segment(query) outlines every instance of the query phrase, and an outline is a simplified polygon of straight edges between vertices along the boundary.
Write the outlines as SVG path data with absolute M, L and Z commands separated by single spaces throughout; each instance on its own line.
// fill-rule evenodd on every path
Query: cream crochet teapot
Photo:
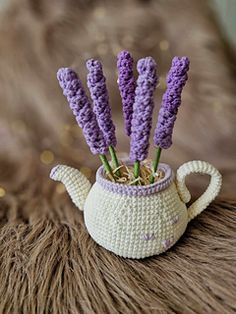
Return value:
M 88 180 L 80 171 L 64 165 L 58 165 L 52 169 L 50 176 L 53 180 L 60 181 L 64 184 L 73 202 L 79 209 L 84 210 L 84 218 L 87 229 L 92 238 L 99 244 L 108 250 L 122 257 L 139 259 L 159 254 L 165 251 L 175 244 L 184 232 L 189 221 L 202 212 L 218 194 L 221 186 L 221 176 L 217 169 L 208 163 L 203 161 L 191 161 L 182 165 L 177 171 L 176 179 L 172 170 L 168 164 L 161 163 L 158 168 L 163 171 L 165 175 L 163 179 L 153 184 L 142 186 L 131 186 L 112 182 L 106 179 L 103 165 L 98 169 L 96 175 L 96 183 L 92 186 Z M 210 184 L 204 194 L 195 201 L 192 205 L 187 208 L 186 203 L 190 201 L 191 196 L 185 184 L 185 177 L 192 173 L 198 173 L 207 174 L 211 176 Z

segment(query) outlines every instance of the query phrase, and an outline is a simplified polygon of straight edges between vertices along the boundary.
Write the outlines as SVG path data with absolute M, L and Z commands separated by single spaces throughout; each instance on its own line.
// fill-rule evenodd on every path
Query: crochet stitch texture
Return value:
M 68 68 L 62 68 L 58 70 L 57 75 L 58 80 L 63 92 L 67 99 L 70 107 L 72 110 L 77 122 L 82 129 L 87 143 L 90 149 L 93 154 L 105 154 L 107 151 L 107 146 L 103 137 L 101 130 L 100 130 L 97 122 L 96 117 L 93 111 L 90 103 L 83 88 L 82 84 L 78 76 L 72 69 Z
M 131 126 L 133 110 L 133 106 L 135 98 L 135 90 L 136 84 L 135 79 L 133 75 L 133 65 L 134 61 L 131 55 L 128 51 L 124 51 L 120 52 L 117 59 L 118 77 L 118 83 L 122 101 L 123 112 L 125 127 L 125 131 L 128 136 L 130 136 L 131 132 Z
M 181 96 L 182 90 L 188 78 L 187 73 L 189 66 L 189 59 L 186 57 L 174 57 L 172 61 L 172 66 L 167 76 L 167 89 L 163 96 L 162 103 L 159 113 L 157 125 L 154 135 L 154 144 L 164 149 L 168 149 L 172 144 L 172 135 L 178 109 L 181 103 Z
M 136 186 L 120 185 L 112 182 L 104 178 L 104 167 L 98 169 L 95 183 L 90 190 L 91 185 L 86 178 L 82 179 L 83 175 L 78 170 L 62 165 L 56 166 L 51 173 L 51 179 L 63 182 L 73 201 L 80 209 L 84 210 L 85 223 L 89 233 L 97 243 L 120 256 L 132 258 L 142 258 L 162 253 L 171 247 L 180 237 L 184 232 L 189 221 L 202 212 L 215 197 L 219 192 L 221 185 L 221 175 L 213 166 L 206 162 L 200 161 L 193 161 L 183 164 L 177 171 L 176 181 L 170 167 L 165 164 L 160 164 L 160 168 L 165 171 L 165 177 L 161 180 L 149 186 Z M 190 199 L 190 194 L 185 184 L 185 177 L 192 173 L 203 173 L 211 176 L 211 180 L 209 185 L 205 192 L 187 209 L 186 204 Z
M 135 92 L 135 100 L 133 110 L 132 122 L 131 133 L 131 140 L 130 161 L 141 161 L 147 158 L 149 145 L 149 138 L 151 129 L 152 121 L 152 115 L 154 106 L 153 95 L 158 82 L 157 69 L 155 60 L 151 57 L 147 57 L 139 60 L 137 66 L 137 68 L 139 75 L 137 82 L 137 86 Z
M 95 113 L 97 118 L 98 124 L 102 132 L 107 145 L 107 147 L 111 145 L 115 147 L 117 143 L 115 132 L 115 127 L 112 121 L 111 114 L 111 109 L 109 105 L 109 101 L 108 92 L 106 86 L 106 80 L 103 74 L 102 65 L 98 60 L 91 59 L 87 61 L 86 65 L 89 72 L 87 76 L 87 84 L 90 91 L 91 97 L 93 101 L 94 107 L 93 109 Z

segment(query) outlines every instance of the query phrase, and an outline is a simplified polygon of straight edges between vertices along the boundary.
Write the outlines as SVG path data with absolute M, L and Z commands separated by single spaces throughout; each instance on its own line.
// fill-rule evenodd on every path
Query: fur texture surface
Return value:
M 71 204 L 67 196 L 53 192 L 54 187 L 48 186 L 45 181 L 41 200 L 35 196 L 40 189 L 32 185 L 30 191 L 18 191 L 19 195 L 9 195 L 1 203 L 0 262 L 0 313 L 7 313 L 158 313 L 235 313 L 236 309 L 235 293 L 236 289 L 236 250 L 235 246 L 236 236 L 235 220 L 236 216 L 236 203 L 222 201 L 215 202 L 189 225 L 186 232 L 177 244 L 167 253 L 140 261 L 120 258 L 100 247 L 89 236 L 84 225 L 83 214 Z

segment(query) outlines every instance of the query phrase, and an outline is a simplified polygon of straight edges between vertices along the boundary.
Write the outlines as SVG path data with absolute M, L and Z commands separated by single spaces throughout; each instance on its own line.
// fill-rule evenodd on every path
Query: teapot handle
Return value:
M 210 182 L 206 190 L 188 209 L 188 222 L 195 217 L 203 211 L 215 198 L 218 194 L 220 190 L 222 182 L 222 177 L 217 169 L 207 162 L 203 161 L 189 161 L 180 166 L 177 171 L 176 182 L 178 192 L 183 202 L 186 203 L 190 201 L 191 197 L 190 193 L 185 184 L 185 177 L 192 173 L 196 173 L 207 174 L 211 176 Z

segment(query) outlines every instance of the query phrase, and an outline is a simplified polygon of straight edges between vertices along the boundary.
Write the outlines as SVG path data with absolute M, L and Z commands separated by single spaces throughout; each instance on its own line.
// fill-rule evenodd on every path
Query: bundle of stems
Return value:
M 151 57 L 142 58 L 137 63 L 138 78 L 136 82 L 133 72 L 133 59 L 131 55 L 128 51 L 122 51 L 118 56 L 117 62 L 118 72 L 118 83 L 122 101 L 123 113 L 125 125 L 125 132 L 130 138 L 130 160 L 134 164 L 131 172 L 131 167 L 119 162 L 116 153 L 116 149 L 117 141 L 115 133 L 115 127 L 112 120 L 106 81 L 100 61 L 92 59 L 88 60 L 86 64 L 88 69 L 87 82 L 92 101 L 92 105 L 83 88 L 81 81 L 76 72 L 69 68 L 62 68 L 58 70 L 57 77 L 60 85 L 74 115 L 78 124 L 82 129 L 85 139 L 93 154 L 98 154 L 109 179 L 115 182 L 127 184 L 136 184 L 145 185 L 154 183 L 156 177 L 158 180 L 164 176 L 158 169 L 160 159 L 162 150 L 169 148 L 172 144 L 172 135 L 178 109 L 181 103 L 181 96 L 182 90 L 188 78 L 187 74 L 189 67 L 189 59 L 186 57 L 174 57 L 172 61 L 172 65 L 166 79 L 167 83 L 167 89 L 163 96 L 153 140 L 156 148 L 152 169 L 145 164 L 145 160 L 148 156 L 149 140 L 152 124 L 152 117 L 154 105 L 154 93 L 158 83 L 157 66 L 155 60 Z M 111 158 L 111 163 L 108 161 L 107 154 L 109 151 Z

